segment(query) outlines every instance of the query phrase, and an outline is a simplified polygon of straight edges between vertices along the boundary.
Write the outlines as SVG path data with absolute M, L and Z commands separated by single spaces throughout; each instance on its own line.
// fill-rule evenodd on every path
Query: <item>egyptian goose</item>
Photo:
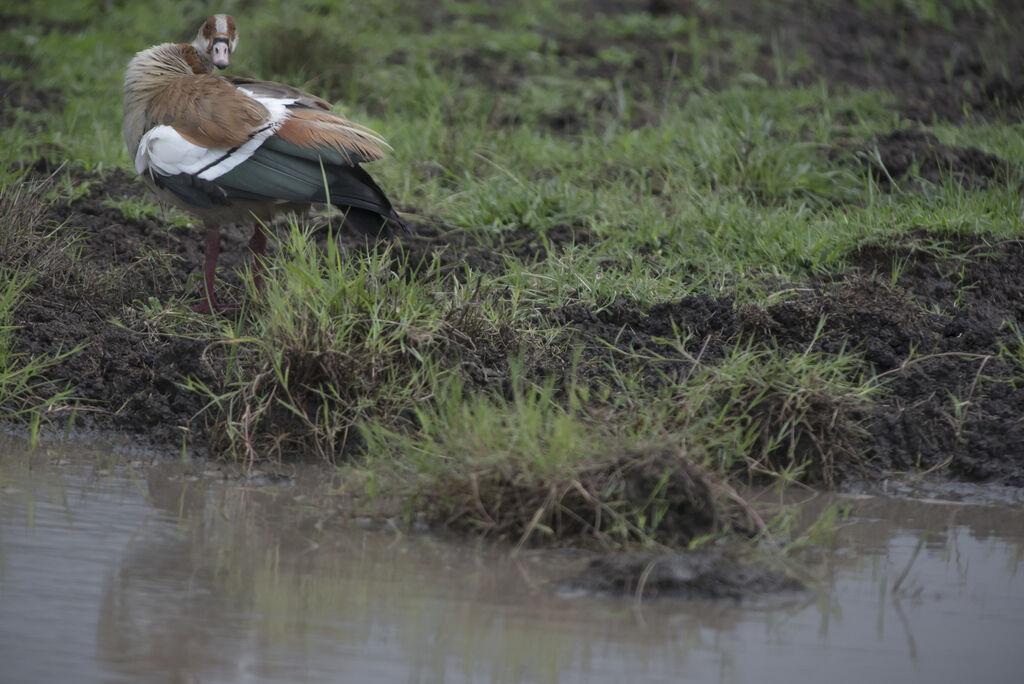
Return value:
M 124 87 L 124 137 L 136 170 L 155 194 L 201 218 L 206 226 L 203 298 L 192 310 L 203 313 L 228 311 L 214 296 L 214 280 L 220 245 L 220 225 L 256 220 L 249 246 L 255 257 L 255 285 L 260 288 L 267 235 L 263 224 L 277 212 L 306 210 L 311 203 L 330 203 L 345 211 L 345 225 L 371 237 L 407 229 L 381 188 L 359 164 L 383 158 L 387 143 L 374 131 L 332 113 L 327 101 L 284 84 L 241 78 L 227 79 L 213 75 L 213 66 L 226 67 L 238 37 L 234 22 L 228 15 L 215 15 L 202 25 L 193 44 L 164 43 L 135 54 L 127 69 Z

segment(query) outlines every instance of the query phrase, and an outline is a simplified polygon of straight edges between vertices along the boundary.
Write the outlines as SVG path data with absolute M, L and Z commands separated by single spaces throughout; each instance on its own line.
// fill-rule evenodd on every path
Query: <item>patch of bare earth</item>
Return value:
M 830 156 L 834 159 L 853 151 L 858 156 L 883 193 L 900 190 L 913 192 L 922 190 L 922 183 L 937 185 L 947 180 L 952 180 L 969 189 L 982 189 L 1005 182 L 1011 170 L 1011 165 L 997 156 L 974 147 L 954 147 L 943 144 L 933 135 L 916 126 L 878 135 L 868 144 L 853 144 L 833 150 Z

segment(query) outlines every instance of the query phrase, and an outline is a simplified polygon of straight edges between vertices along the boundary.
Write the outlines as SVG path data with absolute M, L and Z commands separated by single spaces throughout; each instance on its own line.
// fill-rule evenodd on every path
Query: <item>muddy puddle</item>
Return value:
M 851 514 L 835 536 L 793 558 L 794 568 L 811 590 L 736 601 L 637 600 L 568 592 L 558 587 L 594 557 L 579 551 L 509 551 L 396 531 L 384 525 L 342 521 L 310 496 L 300 473 L 291 484 L 225 482 L 223 469 L 151 463 L 143 456 L 113 456 L 103 448 L 42 447 L 29 454 L 24 443 L 0 436 L 0 680 L 5 682 L 116 681 L 235 682 L 542 682 L 811 681 L 1018 682 L 1024 662 L 1024 507 L 1019 490 L 1000 490 L 983 505 L 948 500 L 971 492 L 928 490 L 925 501 L 906 498 L 916 492 L 903 485 L 898 497 L 848 496 L 837 499 Z M 820 496 L 808 509 L 836 502 Z

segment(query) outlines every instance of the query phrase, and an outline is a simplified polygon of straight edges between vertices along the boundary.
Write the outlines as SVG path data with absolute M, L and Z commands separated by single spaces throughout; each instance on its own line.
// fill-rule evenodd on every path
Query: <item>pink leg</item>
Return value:
M 214 294 L 215 273 L 220 249 L 220 237 L 219 230 L 215 228 L 207 228 L 205 239 L 205 256 L 203 297 L 200 302 L 193 306 L 192 310 L 198 313 L 207 314 L 225 310 L 225 308 L 217 303 Z
M 263 226 L 257 222 L 252 236 L 249 242 L 249 246 L 254 258 L 253 268 L 254 278 L 254 285 L 257 292 L 261 292 L 263 285 L 263 275 L 265 271 L 265 262 L 267 238 L 267 233 Z

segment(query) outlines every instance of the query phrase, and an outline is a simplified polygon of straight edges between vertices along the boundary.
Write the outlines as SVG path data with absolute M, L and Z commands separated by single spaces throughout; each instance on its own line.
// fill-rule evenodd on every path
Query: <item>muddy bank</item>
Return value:
M 814 403 L 806 414 L 805 433 L 788 444 L 798 461 L 829 463 L 809 472 L 809 481 L 825 485 L 935 468 L 954 478 L 1024 487 L 1024 466 L 1017 447 L 1024 439 L 1020 323 L 1024 318 L 1024 246 L 1021 242 L 921 231 L 845 255 L 851 269 L 785 286 L 788 294 L 769 306 L 740 306 L 728 296 L 688 297 L 647 306 L 623 297 L 599 308 L 572 296 L 535 316 L 542 325 L 566 327 L 556 344 L 543 344 L 507 327 L 484 326 L 467 311 L 453 311 L 436 349 L 472 388 L 511 392 L 510 358 L 523 354 L 529 379 L 590 382 L 625 351 L 644 390 L 653 392 L 718 363 L 741 343 L 786 356 L 812 351 L 827 356 L 851 353 L 879 386 L 869 406 Z M 68 199 L 44 206 L 37 234 L 63 225 L 81 260 L 49 258 L 13 319 L 15 351 L 27 356 L 56 355 L 83 343 L 83 350 L 61 360 L 51 371 L 56 383 L 71 382 L 77 403 L 73 428 L 118 430 L 174 452 L 219 453 L 209 435 L 218 417 L 205 398 L 180 387 L 186 377 L 217 390 L 225 378 L 226 351 L 181 316 L 172 335 L 150 321 L 194 297 L 203 256 L 199 230 L 174 214 L 140 209 L 143 187 L 124 169 L 97 175 L 41 159 L 28 171 L 32 183 L 56 173 L 76 189 Z M 641 101 L 663 91 L 670 75 L 682 94 L 728 87 L 748 69 L 772 86 L 827 82 L 830 87 L 876 88 L 893 94 L 896 108 L 909 120 L 1020 117 L 1024 49 L 1014 33 L 975 14 L 952 15 L 953 27 L 902 10 L 884 17 L 852 3 L 764 3 L 739 0 L 714 8 L 684 0 L 581 3 L 577 9 L 588 21 L 631 13 L 665 19 L 678 16 L 717 58 L 700 66 L 678 37 L 656 38 L 623 29 L 619 45 L 629 58 L 608 59 L 600 39 L 568 23 L 535 28 L 550 54 L 575 78 L 618 82 L 638 99 L 628 125 L 656 124 L 658 111 Z M 568 248 L 597 242 L 582 220 L 549 228 L 542 235 L 527 225 L 490 237 L 424 218 L 395 247 L 395 261 L 409 278 L 461 279 L 466 269 L 500 275 L 510 263 L 530 264 Z M 1009 163 L 977 148 L 946 145 L 917 126 L 904 126 L 822 153 L 828 163 L 860 159 L 883 192 L 913 191 L 951 177 L 969 190 L 1005 183 Z M 441 77 L 485 83 L 498 92 L 516 92 L 543 69 L 498 49 L 436 55 Z M 578 134 L 590 123 L 589 115 L 614 106 L 612 89 L 598 88 L 566 109 L 546 111 L 539 122 L 548 132 Z M 64 103 L 60 94 L 4 81 L 0 120 L 57 110 Z M 243 298 L 237 270 L 246 263 L 247 230 L 224 230 L 221 261 L 225 300 L 236 303 Z M 733 63 L 735 31 L 757 37 L 753 64 Z M 438 6 L 427 6 L 417 15 L 425 31 L 432 22 L 455 21 Z M 1024 7 L 1004 2 L 1000 8 L 1009 23 L 1024 21 Z M 6 250 L 0 266 L 22 266 L 28 251 Z M 679 326 L 689 335 L 685 350 L 665 344 Z M 495 125 L 516 123 L 514 113 L 496 111 Z M 572 347 L 580 349 L 579 378 L 572 378 Z M 499 27 L 497 10 L 472 22 Z M 658 473 L 644 472 L 637 481 L 657 483 Z M 359 250 L 358 242 L 343 237 L 347 250 Z
M 847 257 L 854 269 L 793 286 L 791 295 L 768 307 L 737 306 L 730 298 L 694 297 L 643 307 L 625 298 L 595 311 L 576 300 L 544 315 L 553 323 L 566 326 L 568 342 L 583 348 L 582 376 L 617 349 L 641 353 L 638 371 L 650 387 L 687 377 L 696 363 L 715 364 L 742 339 L 794 354 L 810 348 L 824 354 L 853 353 L 880 379 L 874 407 L 865 414 L 854 410 L 838 413 L 840 432 L 823 432 L 840 452 L 859 457 L 837 465 L 837 479 L 944 466 L 949 475 L 966 480 L 1024 486 L 1024 463 L 1015 445 L 1024 443 L 1024 388 L 1021 384 L 1020 337 L 1012 322 L 1024 319 L 1024 242 L 924 233 L 903 236 L 902 241 L 866 246 Z M 80 268 L 61 279 L 40 279 L 16 314 L 15 350 L 26 355 L 55 354 L 83 342 L 86 349 L 59 362 L 52 376 L 72 380 L 80 404 L 75 427 L 115 429 L 177 450 L 183 444 L 203 453 L 210 416 L 204 399 L 179 387 L 187 376 L 216 388 L 224 372 L 221 351 L 208 348 L 199 336 L 164 334 L 153 330 L 131 303 L 180 301 L 203 260 L 195 227 L 163 228 L 158 218 L 128 218 L 108 200 L 137 194 L 139 188 L 120 171 L 101 177 L 88 177 L 88 193 L 49 208 L 49 220 L 79 227 Z M 498 334 L 470 323 L 452 325 L 446 353 L 465 364 L 466 375 L 479 387 L 506 388 L 509 378 L 508 358 L 525 342 L 510 331 Z M 435 254 L 454 265 L 459 255 L 488 255 L 475 266 L 499 271 L 505 259 L 533 260 L 539 251 L 527 236 L 516 236 L 503 246 L 474 245 L 472 236 L 425 229 L 405 244 L 411 264 Z M 538 346 L 529 351 L 531 370 L 538 378 L 565 375 L 568 359 Z M 226 234 L 224 271 L 231 291 L 232 271 L 245 258 L 245 232 Z M 673 337 L 673 325 L 690 333 L 687 349 L 673 350 L 663 340 Z M 547 250 L 581 240 L 577 232 L 549 234 Z M 836 406 L 822 406 L 815 420 L 836 427 Z M 816 444 L 797 445 L 811 456 Z M 898 279 L 891 281 L 894 265 L 899 267 Z

